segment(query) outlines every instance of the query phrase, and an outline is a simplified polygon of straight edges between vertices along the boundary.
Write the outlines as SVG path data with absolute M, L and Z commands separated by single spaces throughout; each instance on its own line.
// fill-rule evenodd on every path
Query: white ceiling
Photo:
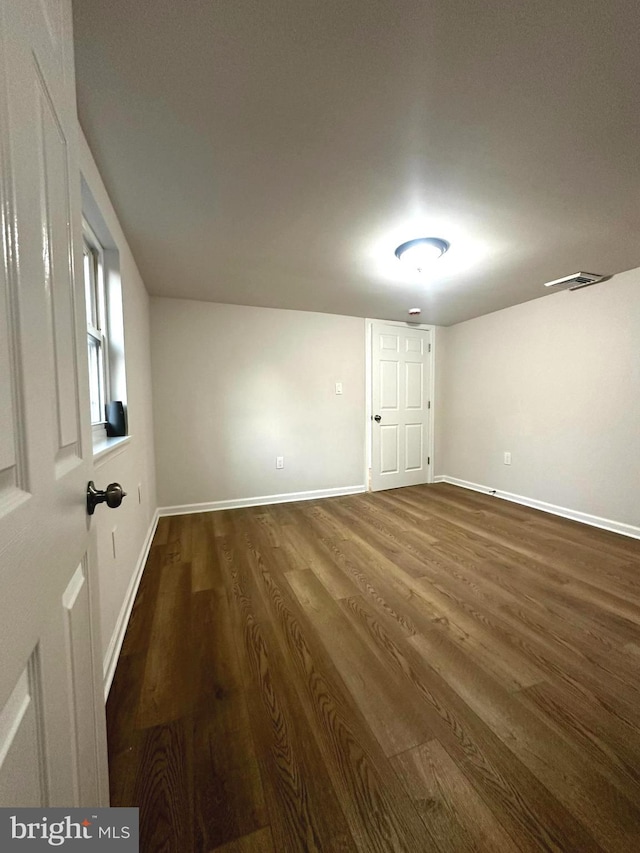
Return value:
M 79 117 L 148 288 L 156 295 L 394 319 L 405 319 L 408 308 L 421 307 L 423 322 L 450 324 L 544 295 L 543 282 L 580 270 L 610 274 L 640 266 L 640 13 L 636 0 L 421 0 L 75 0 L 74 9 Z M 430 235 L 448 239 L 452 247 L 423 278 L 405 274 L 392 252 L 404 240 Z

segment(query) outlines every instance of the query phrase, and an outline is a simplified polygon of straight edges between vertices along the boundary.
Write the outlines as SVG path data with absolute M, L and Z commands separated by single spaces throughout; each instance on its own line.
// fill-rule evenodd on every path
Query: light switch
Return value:
M 336 395 L 342 395 L 343 393 L 343 383 L 341 382 L 336 382 L 335 385 L 335 391 Z

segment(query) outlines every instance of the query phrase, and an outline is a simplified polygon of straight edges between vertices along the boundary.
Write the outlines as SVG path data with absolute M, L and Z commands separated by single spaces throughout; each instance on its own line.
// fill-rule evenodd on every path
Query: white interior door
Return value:
M 0 806 L 108 805 L 104 719 L 98 637 L 93 629 L 96 595 L 89 573 L 91 537 L 84 499 L 93 468 L 90 431 L 83 290 L 75 281 L 74 268 L 81 275 L 79 174 L 76 147 L 77 129 L 70 0 L 0 0 L 0 201 L 3 259 L 0 275 L 0 647 Z
M 372 431 L 371 488 L 375 491 L 429 482 L 431 338 L 430 331 L 374 322 L 371 335 L 372 355 Z

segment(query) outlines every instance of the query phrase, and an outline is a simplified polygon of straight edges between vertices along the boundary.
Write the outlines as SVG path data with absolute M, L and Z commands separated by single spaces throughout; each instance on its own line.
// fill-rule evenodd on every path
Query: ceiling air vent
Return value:
M 604 275 L 584 272 L 578 272 L 568 276 L 552 281 L 545 283 L 545 287 L 561 287 L 575 290 L 602 281 L 609 277 Z

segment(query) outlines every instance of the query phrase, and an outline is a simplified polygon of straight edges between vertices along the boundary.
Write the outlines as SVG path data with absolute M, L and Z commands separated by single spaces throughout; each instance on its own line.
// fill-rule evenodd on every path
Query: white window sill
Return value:
M 126 446 L 131 440 L 132 436 L 109 437 L 105 437 L 95 441 L 93 445 L 93 460 L 96 465 L 100 465 L 124 450 Z

